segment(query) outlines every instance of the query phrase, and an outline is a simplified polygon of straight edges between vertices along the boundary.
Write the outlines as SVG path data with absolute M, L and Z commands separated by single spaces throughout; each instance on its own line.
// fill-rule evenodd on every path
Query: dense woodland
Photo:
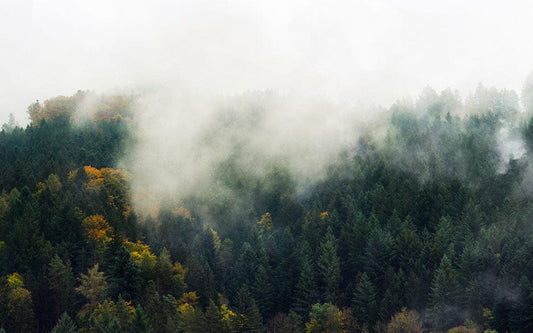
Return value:
M 175 201 L 161 202 L 150 214 L 134 210 L 130 185 L 132 174 L 118 162 L 135 142 L 135 116 L 132 96 L 102 96 L 90 117 L 80 124 L 73 115 L 86 94 L 82 91 L 70 97 L 57 97 L 28 107 L 31 123 L 23 129 L 6 123 L 0 135 L 0 327 L 7 332 L 484 332 L 533 332 L 533 119 L 519 107 L 516 93 L 481 87 L 464 101 L 448 89 L 439 94 L 427 88 L 415 102 L 394 103 L 382 123 L 364 133 L 331 164 L 325 178 L 301 188 L 283 163 L 273 163 L 264 174 L 251 173 L 229 157 L 217 166 L 211 196 L 194 195 Z M 232 193 L 231 199 L 217 194 Z

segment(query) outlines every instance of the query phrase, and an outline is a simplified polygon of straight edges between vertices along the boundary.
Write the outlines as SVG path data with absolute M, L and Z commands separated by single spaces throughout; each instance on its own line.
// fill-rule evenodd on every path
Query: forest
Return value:
M 533 332 L 533 118 L 525 99 L 512 91 L 480 87 L 464 100 L 449 89 L 438 93 L 427 87 L 414 102 L 406 100 L 393 104 L 379 124 L 365 131 L 329 165 L 325 177 L 301 187 L 283 161 L 269 163 L 262 174 L 251 172 L 235 161 L 240 152 L 238 147 L 215 167 L 207 195 L 193 194 L 174 200 L 152 203 L 149 210 L 135 208 L 131 183 L 135 175 L 122 158 L 138 142 L 134 95 L 103 95 L 92 106 L 94 111 L 81 122 L 75 114 L 88 92 L 54 97 L 28 106 L 29 125 L 23 128 L 7 123 L 0 133 L 0 332 L 412 332 Z

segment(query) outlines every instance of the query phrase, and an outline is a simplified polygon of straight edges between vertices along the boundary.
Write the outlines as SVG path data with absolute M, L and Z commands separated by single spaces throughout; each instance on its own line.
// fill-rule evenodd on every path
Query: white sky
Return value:
M 427 84 L 439 91 L 448 87 L 457 88 L 464 96 L 480 82 L 488 86 L 520 90 L 525 77 L 533 68 L 533 4 L 528 1 L 507 1 L 475 0 L 468 1 L 362 0 L 343 1 L 307 0 L 296 1 L 260 0 L 219 1 L 211 0 L 156 1 L 138 0 L 119 1 L 103 0 L 0 0 L 0 123 L 6 122 L 9 112 L 14 113 L 19 124 L 26 124 L 26 107 L 36 99 L 43 100 L 60 94 L 71 95 L 79 89 L 99 92 L 160 86 L 194 93 L 227 94 L 259 89 L 304 92 L 352 102 L 388 105 L 398 98 L 415 97 Z

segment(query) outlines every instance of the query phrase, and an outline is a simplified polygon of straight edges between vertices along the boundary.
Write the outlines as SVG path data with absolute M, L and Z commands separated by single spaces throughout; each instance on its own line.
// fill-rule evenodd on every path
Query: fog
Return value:
M 527 1 L 451 1 L 429 4 L 423 1 L 191 1 L 26 1 L 2 0 L 5 10 L 0 16 L 1 61 L 0 100 L 0 122 L 7 122 L 11 112 L 21 126 L 28 122 L 26 108 L 31 102 L 88 89 L 101 93 L 132 93 L 138 96 L 136 107 L 139 126 L 135 131 L 137 145 L 128 152 L 120 166 L 133 171 L 138 204 L 149 194 L 157 197 L 178 195 L 209 188 L 214 168 L 232 155 L 246 172 L 258 173 L 277 162 L 288 168 L 297 181 L 319 180 L 340 151 L 351 149 L 362 129 L 377 122 L 381 112 L 398 99 L 415 99 L 424 88 L 429 86 L 439 92 L 451 86 L 464 96 L 474 91 L 479 84 L 520 91 L 525 78 L 533 68 L 533 44 L 528 42 L 528 33 L 533 30 L 533 14 Z M 522 155 L 524 147 L 504 127 L 500 149 L 504 160 Z
M 59 95 L 70 95 L 79 89 L 106 92 L 118 90 L 161 87 L 181 92 L 209 94 L 239 94 L 246 91 L 274 89 L 282 94 L 295 91 L 349 103 L 389 105 L 399 98 L 415 97 L 427 84 L 439 92 L 448 87 L 458 88 L 463 96 L 474 90 L 477 83 L 520 91 L 522 83 L 532 67 L 533 45 L 528 42 L 528 33 L 533 30 L 533 14 L 527 1 L 449 1 L 430 4 L 424 1 L 243 1 L 130 1 L 2 0 L 0 19 L 0 74 L 0 122 L 6 122 L 11 112 L 20 124 L 27 123 L 26 108 L 31 102 Z
M 123 160 L 120 166 L 133 172 L 132 186 L 134 191 L 136 207 L 140 209 L 153 206 L 154 202 L 170 198 L 179 200 L 188 195 L 204 195 L 215 190 L 226 190 L 223 184 L 218 184 L 222 175 L 225 163 L 231 163 L 232 167 L 244 177 L 264 177 L 274 166 L 287 169 L 301 192 L 306 186 L 324 178 L 327 167 L 338 161 L 339 153 L 346 151 L 355 151 L 356 140 L 363 129 L 378 122 L 383 111 L 376 108 L 364 116 L 351 106 L 292 94 L 282 95 L 273 91 L 257 92 L 247 92 L 242 94 L 209 98 L 205 97 L 177 94 L 172 91 L 157 90 L 138 95 L 135 110 L 138 119 L 135 130 L 136 144 Z M 239 195 L 233 192 L 225 195 Z

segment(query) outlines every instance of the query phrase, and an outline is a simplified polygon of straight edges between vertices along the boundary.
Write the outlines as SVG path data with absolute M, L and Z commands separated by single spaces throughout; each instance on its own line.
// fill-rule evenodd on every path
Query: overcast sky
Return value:
M 0 124 L 6 121 L 11 111 L 21 125 L 27 123 L 26 108 L 35 99 L 43 100 L 58 95 L 71 95 L 79 89 L 100 92 L 158 87 L 165 87 L 193 93 L 231 94 L 249 90 L 273 89 L 280 92 L 295 91 L 358 103 L 388 105 L 398 98 L 415 97 L 427 84 L 438 91 L 448 87 L 457 88 L 464 96 L 480 82 L 488 86 L 520 90 L 525 77 L 533 68 L 533 5 L 528 1 L 461 1 L 367 0 L 336 1 L 304 0 L 300 1 L 246 0 L 235 1 L 195 0 L 188 1 L 0 0 Z

